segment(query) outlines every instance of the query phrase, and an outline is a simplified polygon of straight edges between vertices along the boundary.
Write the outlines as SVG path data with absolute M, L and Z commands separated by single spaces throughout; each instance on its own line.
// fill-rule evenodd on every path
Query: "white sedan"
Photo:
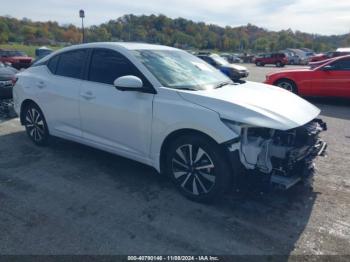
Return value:
M 19 74 L 13 92 L 15 109 L 31 140 L 38 145 L 46 145 L 51 135 L 81 143 L 129 158 L 151 166 L 161 173 L 169 174 L 182 194 L 193 200 L 202 201 L 213 199 L 221 195 L 240 178 L 252 175 L 287 189 L 301 180 L 309 180 L 312 174 L 313 159 L 324 152 L 326 145 L 318 136 L 327 127 L 318 117 L 320 110 L 301 98 L 280 88 L 251 82 L 235 83 L 207 63 L 184 51 L 166 46 L 132 43 L 91 43 L 61 49 L 36 62 L 33 66 Z

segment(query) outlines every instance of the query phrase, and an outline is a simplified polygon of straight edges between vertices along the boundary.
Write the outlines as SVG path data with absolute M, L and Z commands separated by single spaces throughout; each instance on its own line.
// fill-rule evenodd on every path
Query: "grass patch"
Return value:
M 0 44 L 0 49 L 6 49 L 17 50 L 25 52 L 28 56 L 35 57 L 35 49 L 41 46 L 36 46 L 19 44 L 13 43 L 15 44 Z M 46 47 L 50 48 L 54 50 L 57 50 L 63 47 L 59 46 L 48 46 Z

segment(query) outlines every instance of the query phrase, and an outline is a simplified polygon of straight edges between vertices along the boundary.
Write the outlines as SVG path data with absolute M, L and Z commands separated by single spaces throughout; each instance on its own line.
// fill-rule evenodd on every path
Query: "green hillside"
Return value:
M 132 15 L 127 15 L 97 26 L 92 26 L 86 29 L 86 40 L 90 42 L 95 41 L 138 41 L 143 42 L 156 43 L 185 48 L 202 49 L 214 49 L 222 51 L 239 51 L 246 52 L 250 51 L 257 52 L 278 50 L 286 48 L 299 48 L 303 47 L 313 49 L 317 51 L 324 51 L 350 45 L 350 34 L 335 36 L 326 36 L 316 35 L 289 30 L 285 30 L 277 32 L 271 31 L 249 24 L 245 26 L 235 27 L 228 26 L 224 27 L 200 22 L 195 22 L 182 18 L 172 19 L 163 15 L 138 16 Z M 27 45 L 63 45 L 79 43 L 81 40 L 81 34 L 80 29 L 73 25 L 60 25 L 56 22 L 37 22 L 26 19 L 19 20 L 11 17 L 0 17 L 0 44 L 9 43 L 23 43 Z M 32 54 L 32 49 L 27 52 Z

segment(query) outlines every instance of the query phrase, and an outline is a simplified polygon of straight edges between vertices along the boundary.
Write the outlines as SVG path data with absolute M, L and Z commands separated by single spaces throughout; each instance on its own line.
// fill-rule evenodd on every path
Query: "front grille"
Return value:
M 282 146 L 288 148 L 286 152 L 286 158 L 271 157 L 272 166 L 276 169 L 284 170 L 285 174 L 287 175 L 293 172 L 300 164 L 311 163 L 314 158 L 319 154 L 321 149 L 326 147 L 326 143 L 323 142 L 319 137 L 320 132 L 327 130 L 327 126 L 323 121 L 319 119 L 315 119 L 305 125 L 291 130 L 285 131 L 279 131 L 275 133 L 274 140 L 274 145 L 278 146 Z
M 291 147 L 295 147 L 299 148 L 308 145 L 312 145 L 316 143 L 318 138 L 319 133 L 327 129 L 326 125 L 321 119 L 316 119 L 300 127 L 286 131 L 276 131 L 273 139 L 275 145 L 286 146 Z

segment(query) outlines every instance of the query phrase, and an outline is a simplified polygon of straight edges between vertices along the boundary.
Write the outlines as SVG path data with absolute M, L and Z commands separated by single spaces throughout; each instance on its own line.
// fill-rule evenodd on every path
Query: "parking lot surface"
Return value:
M 329 145 L 328 157 L 318 159 L 316 176 L 313 191 L 298 185 L 288 191 L 262 193 L 258 190 L 248 190 L 229 193 L 221 202 L 210 205 L 194 203 L 181 196 L 166 178 L 160 176 L 153 169 L 142 164 L 68 141 L 54 139 L 48 147 L 35 147 L 27 137 L 17 118 L 11 119 L 0 118 L 0 254 L 188 254 L 330 254 L 350 254 L 350 101 L 319 99 L 309 99 L 322 109 L 322 117 L 328 124 L 329 130 L 322 135 Z M 250 80 L 262 81 L 267 71 L 278 70 L 273 67 L 258 68 L 249 64 Z

